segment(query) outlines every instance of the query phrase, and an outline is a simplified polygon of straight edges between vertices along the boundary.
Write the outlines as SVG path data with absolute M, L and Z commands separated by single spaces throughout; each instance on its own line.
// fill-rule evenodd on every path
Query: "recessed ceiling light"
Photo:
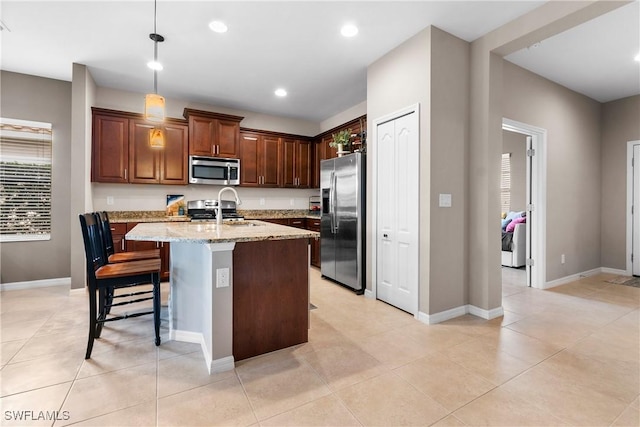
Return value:
M 220 21 L 213 21 L 209 24 L 209 28 L 213 31 L 217 33 L 223 33 L 227 32 L 228 28 L 227 25 Z
M 282 88 L 279 88 L 274 91 L 275 95 L 279 97 L 283 97 L 287 96 L 287 92 L 286 90 Z
M 341 34 L 345 37 L 352 37 L 358 34 L 358 29 L 355 25 L 351 24 L 345 24 L 341 29 Z
M 153 70 L 159 71 L 163 70 L 163 67 L 161 63 L 156 61 L 151 61 L 147 63 L 147 65 L 148 67 Z

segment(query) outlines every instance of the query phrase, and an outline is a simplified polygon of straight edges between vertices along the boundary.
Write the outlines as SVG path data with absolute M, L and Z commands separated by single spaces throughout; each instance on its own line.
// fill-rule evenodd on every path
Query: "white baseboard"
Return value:
M 627 275 L 631 277 L 632 273 L 626 270 L 616 269 L 606 267 L 602 267 L 601 270 L 602 273 L 606 273 L 620 275 Z
M 374 295 L 372 290 L 366 289 L 365 290 L 364 294 L 365 298 L 374 299 L 375 299 Z
M 591 270 L 567 276 L 547 282 L 543 285 L 542 289 L 549 289 L 555 287 L 578 280 L 581 278 L 586 277 L 593 276 L 593 275 L 601 273 L 603 269 L 601 268 L 596 268 Z
M 419 311 L 417 318 L 423 323 L 430 325 L 440 323 L 466 314 L 470 314 L 488 320 L 503 316 L 504 312 L 502 307 L 495 308 L 490 310 L 487 310 L 468 304 L 430 315 Z
M 218 373 L 227 371 L 235 369 L 235 362 L 233 356 L 228 356 L 223 358 L 219 359 L 212 360 L 210 364 L 209 371 L 210 374 L 214 373 Z
M 170 337 L 172 340 L 191 343 L 201 344 L 204 342 L 204 338 L 202 334 L 196 332 L 177 330 L 170 330 Z
M 64 277 L 62 278 L 47 279 L 39 280 L 18 282 L 6 283 L 0 284 L 0 290 L 3 291 L 17 290 L 28 289 L 32 289 L 45 287 L 60 286 L 71 286 L 71 277 Z

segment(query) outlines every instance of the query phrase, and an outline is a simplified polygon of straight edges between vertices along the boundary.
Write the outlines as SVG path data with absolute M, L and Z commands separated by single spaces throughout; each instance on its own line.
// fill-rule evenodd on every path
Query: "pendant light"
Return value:
M 154 93 L 145 95 L 145 119 L 150 122 L 159 123 L 164 122 L 165 116 L 165 98 L 157 94 L 157 71 L 162 68 L 157 59 L 158 47 L 158 43 L 163 42 L 164 38 L 162 35 L 158 34 L 156 29 L 157 23 L 157 0 L 154 0 L 154 32 L 149 34 L 149 38 L 154 42 L 154 61 L 148 65 L 153 69 L 154 77 Z M 165 145 L 164 133 L 161 127 L 156 127 L 150 130 L 149 139 L 150 146 L 154 148 L 163 148 Z

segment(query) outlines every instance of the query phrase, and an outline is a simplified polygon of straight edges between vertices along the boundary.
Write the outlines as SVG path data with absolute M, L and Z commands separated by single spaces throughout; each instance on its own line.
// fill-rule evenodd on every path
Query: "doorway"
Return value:
M 503 130 L 523 135 L 526 139 L 526 181 L 525 210 L 527 218 L 525 252 L 525 270 L 526 286 L 542 289 L 546 288 L 546 266 L 545 243 L 546 215 L 546 130 L 510 119 L 504 118 L 502 128 Z
M 627 237 L 627 274 L 635 276 L 640 276 L 640 141 L 628 141 L 627 158 Z

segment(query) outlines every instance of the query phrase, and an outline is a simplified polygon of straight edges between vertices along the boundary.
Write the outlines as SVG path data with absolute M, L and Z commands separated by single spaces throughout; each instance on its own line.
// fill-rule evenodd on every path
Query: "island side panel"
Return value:
M 237 243 L 233 255 L 233 357 L 237 361 L 308 341 L 309 277 L 308 238 L 283 240 L 248 242 Z

